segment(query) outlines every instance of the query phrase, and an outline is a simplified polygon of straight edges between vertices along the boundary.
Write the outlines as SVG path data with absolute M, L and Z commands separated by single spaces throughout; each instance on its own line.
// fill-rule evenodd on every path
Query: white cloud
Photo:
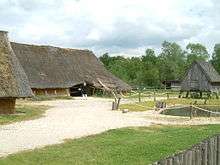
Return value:
M 163 40 L 175 41 L 184 46 L 187 42 L 200 42 L 208 46 L 210 50 L 216 42 L 220 42 L 220 24 L 218 20 L 220 15 L 220 5 L 218 0 L 152 0 L 105 0 L 50 0 L 0 0 L 0 15 L 1 19 L 0 24 L 0 29 L 8 30 L 12 40 L 19 42 L 35 43 L 42 44 L 48 44 L 65 47 L 87 48 L 93 50 L 100 55 L 106 51 L 113 53 L 132 54 L 136 55 L 143 54 L 146 48 L 151 47 L 158 49 Z

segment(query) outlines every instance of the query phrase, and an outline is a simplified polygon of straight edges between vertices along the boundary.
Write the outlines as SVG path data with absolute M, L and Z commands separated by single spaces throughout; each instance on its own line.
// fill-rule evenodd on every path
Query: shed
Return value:
M 165 85 L 166 89 L 179 90 L 180 90 L 181 86 L 181 81 L 179 80 L 164 80 L 166 81 L 161 82 Z
M 16 55 L 24 69 L 28 77 L 33 92 L 37 95 L 78 95 L 78 90 L 79 86 L 85 82 L 88 84 L 87 89 L 90 94 L 96 89 L 100 90 L 104 90 L 103 84 L 110 89 L 119 91 L 120 92 L 131 90 L 130 86 L 106 70 L 104 66 L 92 51 L 57 47 L 51 46 L 47 46 L 31 45 L 11 42 L 11 45 Z
M 185 75 L 181 83 L 181 92 L 185 92 L 184 91 L 188 92 L 192 91 L 199 92 L 212 92 L 219 93 L 220 91 L 220 77 L 219 73 L 215 70 L 211 63 L 202 61 L 195 61 L 188 70 Z
M 23 98 L 32 96 L 32 92 L 26 75 L 23 69 L 13 51 L 11 47 L 10 43 L 8 39 L 8 33 L 5 31 L 0 31 L 0 114 L 7 114 L 14 113 L 15 111 L 15 106 L 16 98 Z

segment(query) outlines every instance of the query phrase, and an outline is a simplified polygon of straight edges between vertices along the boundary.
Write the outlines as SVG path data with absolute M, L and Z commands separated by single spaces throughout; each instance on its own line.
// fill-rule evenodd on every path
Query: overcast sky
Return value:
M 211 51 L 215 43 L 220 43 L 220 0 L 0 0 L 0 29 L 9 31 L 9 35 L 11 40 L 16 42 L 51 45 L 65 47 L 89 49 L 94 51 L 98 55 L 108 52 L 111 54 L 121 54 L 129 56 L 134 55 L 139 55 L 143 54 L 146 48 L 153 48 L 158 51 L 161 45 L 164 40 L 178 42 L 183 47 L 189 42 L 199 42 L 205 45 Z

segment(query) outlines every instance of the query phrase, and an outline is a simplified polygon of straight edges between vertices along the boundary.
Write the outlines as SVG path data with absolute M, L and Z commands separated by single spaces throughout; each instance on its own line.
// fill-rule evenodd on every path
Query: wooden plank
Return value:
M 179 165 L 183 165 L 184 154 L 182 153 L 180 153 L 179 156 Z
M 172 158 L 168 158 L 167 161 L 167 165 L 173 165 L 173 159 Z
M 187 154 L 188 154 L 187 159 L 187 165 L 193 165 L 192 162 L 192 155 L 193 155 L 191 150 L 189 150 Z
M 213 141 L 212 143 L 213 139 L 211 138 L 208 142 L 208 153 L 207 151 L 208 155 L 207 154 L 208 161 L 208 165 L 213 165 Z
M 217 163 L 217 137 L 213 137 L 212 140 L 213 138 L 213 143 L 212 141 L 213 145 L 212 143 L 213 147 L 213 165 L 219 165 L 215 163 Z
M 220 164 L 220 134 L 217 138 L 217 164 Z
M 200 147 L 198 147 L 195 152 L 195 165 L 201 165 L 201 159 L 202 161 L 201 156 L 201 152 L 202 148 Z
M 160 161 L 159 160 L 158 165 L 167 165 L 167 159 L 165 159 Z
M 207 165 L 208 161 L 207 159 L 208 151 L 208 143 L 206 140 L 202 145 L 202 154 L 201 152 L 202 156 L 202 165 Z
M 192 165 L 195 165 L 196 163 L 196 158 L 195 160 L 196 156 L 196 149 L 193 149 L 192 152 Z
M 179 165 L 180 161 L 179 163 L 179 157 L 177 156 L 176 155 L 173 159 L 173 165 Z

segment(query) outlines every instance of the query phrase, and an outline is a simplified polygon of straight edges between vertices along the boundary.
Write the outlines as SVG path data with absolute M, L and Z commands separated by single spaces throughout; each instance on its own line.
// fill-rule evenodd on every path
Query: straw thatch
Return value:
M 187 72 L 181 84 L 181 91 L 188 91 L 215 92 L 220 92 L 220 76 L 218 73 L 210 63 L 201 61 L 195 61 L 191 66 Z
M 13 51 L 8 40 L 8 36 L 6 31 L 0 31 L 0 98 L 12 98 L 27 97 L 32 96 L 32 92 L 26 75 L 18 60 Z
M 56 88 L 69 88 L 75 85 L 83 83 L 84 81 L 96 88 L 103 88 L 99 81 L 106 85 L 109 89 L 116 89 L 119 91 L 126 91 L 131 89 L 130 86 L 114 76 L 104 68 L 103 64 L 100 62 L 92 52 L 88 50 L 84 50 L 68 49 L 49 46 L 40 46 L 15 43 L 12 42 L 11 45 L 14 51 L 25 71 L 29 79 L 31 88 L 41 89 Z

